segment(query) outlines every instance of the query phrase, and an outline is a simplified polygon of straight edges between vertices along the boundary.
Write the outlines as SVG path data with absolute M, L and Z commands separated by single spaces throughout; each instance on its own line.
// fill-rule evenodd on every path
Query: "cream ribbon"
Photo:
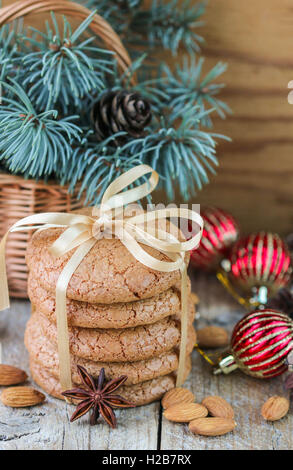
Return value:
M 58 350 L 60 369 L 60 383 L 63 390 L 72 388 L 69 340 L 66 306 L 66 294 L 68 285 L 73 274 L 82 261 L 102 236 L 113 236 L 119 239 L 133 256 L 140 262 L 151 269 L 163 272 L 172 272 L 180 269 L 181 275 L 181 336 L 178 371 L 176 385 L 180 386 L 184 380 L 188 324 L 187 291 L 187 267 L 185 261 L 185 253 L 197 247 L 201 238 L 203 226 L 203 221 L 199 214 L 186 208 L 174 208 L 155 210 L 126 218 L 121 216 L 123 207 L 141 199 L 151 193 L 158 184 L 159 176 L 149 165 L 139 165 L 120 176 L 109 185 L 103 196 L 101 204 L 98 210 L 99 218 L 80 214 L 54 213 L 45 213 L 37 214 L 23 218 L 13 225 L 3 238 L 0 244 L 0 311 L 9 307 L 9 296 L 6 271 L 5 256 L 5 246 L 7 237 L 10 232 L 58 227 L 66 228 L 50 248 L 51 253 L 57 258 L 74 249 L 76 249 L 59 276 L 56 287 L 56 309 Z M 199 232 L 187 241 L 182 242 L 171 233 L 156 227 L 154 233 L 154 226 L 148 223 L 172 217 L 184 218 L 194 222 L 199 225 Z M 160 252 L 167 255 L 170 261 L 162 261 L 149 254 L 143 247 L 145 245 L 154 248 Z M 148 181 L 131 189 L 122 191 L 127 187 L 150 172 Z M 92 208 L 94 213 L 98 208 Z

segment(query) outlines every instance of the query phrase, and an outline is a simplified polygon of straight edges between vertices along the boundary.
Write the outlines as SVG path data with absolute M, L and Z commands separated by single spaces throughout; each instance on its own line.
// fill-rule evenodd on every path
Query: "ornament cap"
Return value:
M 215 374 L 213 375 L 218 375 L 222 373 L 227 374 L 228 374 L 238 368 L 238 367 L 232 354 L 229 350 L 228 352 L 221 356 L 217 364 L 218 368 L 215 368 L 213 372 Z

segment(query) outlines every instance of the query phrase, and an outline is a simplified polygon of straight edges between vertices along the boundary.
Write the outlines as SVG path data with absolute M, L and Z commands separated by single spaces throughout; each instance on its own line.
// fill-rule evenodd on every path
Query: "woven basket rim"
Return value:
M 63 185 L 53 178 L 47 181 L 41 180 L 38 181 L 32 178 L 27 179 L 20 175 L 15 175 L 7 173 L 0 172 L 0 184 L 2 187 L 6 185 L 17 185 L 21 186 L 39 188 L 43 188 L 50 187 L 50 189 L 57 188 L 67 190 L 69 185 L 69 182 Z M 78 182 L 75 187 L 74 193 L 80 189 L 82 183 Z
M 5 24 L 9 23 L 16 19 L 35 13 L 43 13 L 52 11 L 59 14 L 63 14 L 81 20 L 85 19 L 93 12 L 81 4 L 69 0 L 20 0 L 4 7 L 0 8 L 0 27 Z M 113 29 L 106 19 L 105 19 L 97 13 L 93 17 L 92 21 L 89 27 L 94 33 L 102 39 L 108 49 L 113 51 L 116 55 L 118 64 L 124 72 L 128 69 L 131 64 L 131 59 L 118 34 Z M 136 82 L 135 75 L 131 79 L 132 83 Z

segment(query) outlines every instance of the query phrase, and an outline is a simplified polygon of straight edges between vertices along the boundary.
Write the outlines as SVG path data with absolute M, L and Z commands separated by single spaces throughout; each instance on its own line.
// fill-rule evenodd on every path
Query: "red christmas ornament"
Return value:
M 218 208 L 207 207 L 201 211 L 201 215 L 204 221 L 204 227 L 202 237 L 199 245 L 197 249 L 191 252 L 191 263 L 194 267 L 207 270 L 211 270 L 217 268 L 221 259 L 227 255 L 228 250 L 237 239 L 239 235 L 239 231 L 238 224 L 230 214 Z
M 221 358 L 219 362 L 219 368 L 215 372 L 216 374 L 221 372 L 228 373 L 239 367 L 246 374 L 263 379 L 278 376 L 287 370 L 286 357 L 293 348 L 293 322 L 288 316 L 275 310 L 266 309 L 252 312 L 242 318 L 236 325 L 232 334 L 231 341 L 230 352 Z
M 276 234 L 261 232 L 262 233 L 252 234 L 238 241 L 232 248 L 227 261 L 223 262 L 223 266 L 228 272 L 227 276 L 232 285 L 239 288 L 258 303 L 266 303 L 268 297 L 272 295 L 279 289 L 286 286 L 289 282 L 292 271 L 290 255 L 288 248 L 282 239 Z

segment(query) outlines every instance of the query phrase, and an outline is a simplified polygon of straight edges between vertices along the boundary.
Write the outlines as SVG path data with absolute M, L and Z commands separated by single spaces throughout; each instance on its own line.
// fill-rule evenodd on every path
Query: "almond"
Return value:
M 206 418 L 201 418 L 193 420 L 189 424 L 189 428 L 192 433 L 201 435 L 206 436 L 218 436 L 223 435 L 233 430 L 236 426 L 235 420 L 226 418 L 216 417 L 208 417 Z
M 36 405 L 42 403 L 45 399 L 45 395 L 37 390 L 30 387 L 21 386 L 17 387 L 13 387 L 4 389 L 1 395 L 1 400 L 4 405 L 12 407 L 27 407 Z
M 222 347 L 228 345 L 229 341 L 229 337 L 227 331 L 221 327 L 213 326 L 207 326 L 207 327 L 197 330 L 197 341 L 199 346 L 203 348 L 215 348 Z
M 288 413 L 289 409 L 289 402 L 287 398 L 279 396 L 272 396 L 266 401 L 262 407 L 261 412 L 262 415 L 264 419 L 270 421 L 274 421 L 278 420 L 282 418 Z
M 210 415 L 214 417 L 218 417 L 232 419 L 234 418 L 234 413 L 233 409 L 229 403 L 223 398 L 219 396 L 208 396 L 202 401 L 202 405 L 206 407 L 208 410 Z
M 180 388 L 176 388 L 172 389 L 165 394 L 162 400 L 162 405 L 164 409 L 166 409 L 176 404 L 183 403 L 190 403 L 194 402 L 195 398 L 194 394 L 190 391 L 188 389 Z
M 28 376 L 27 376 L 26 372 L 16 367 L 4 364 L 0 364 L 0 385 L 3 386 L 13 385 L 25 382 L 26 381 Z
M 194 403 L 182 403 L 175 405 L 171 406 L 164 411 L 164 417 L 171 421 L 178 422 L 189 422 L 198 418 L 204 417 L 208 415 L 208 411 L 203 405 Z

